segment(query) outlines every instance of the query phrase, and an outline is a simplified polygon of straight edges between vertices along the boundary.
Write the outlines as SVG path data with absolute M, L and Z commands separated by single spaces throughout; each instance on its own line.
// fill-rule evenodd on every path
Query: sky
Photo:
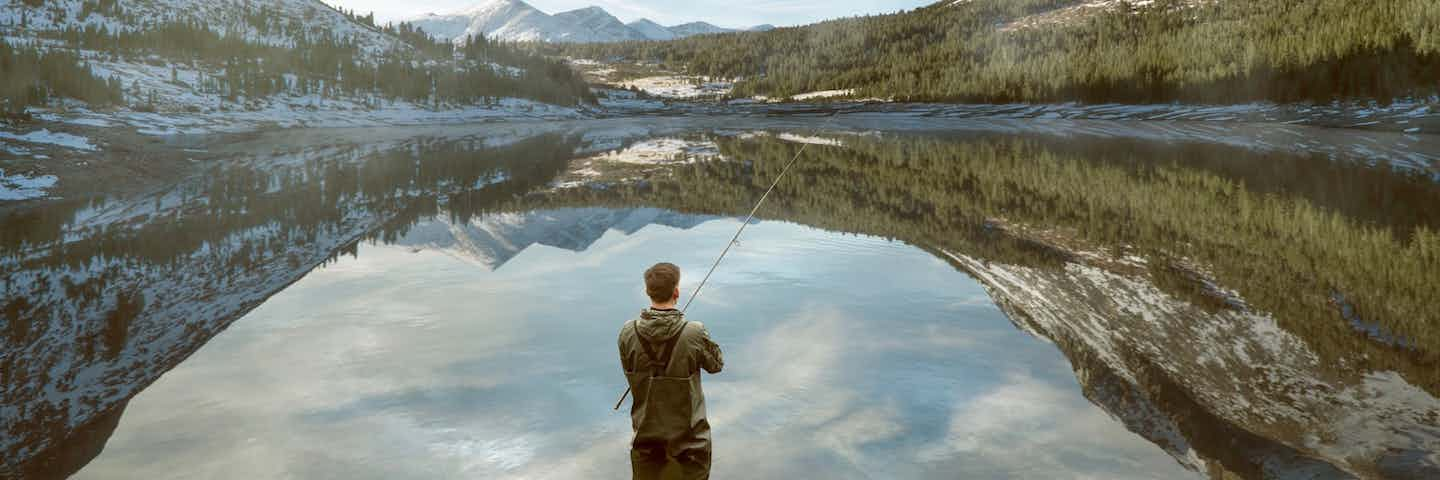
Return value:
M 525 0 L 547 14 L 591 6 L 600 6 L 625 22 L 646 18 L 668 25 L 696 21 L 704 21 L 727 27 L 746 27 L 761 24 L 771 24 L 779 26 L 801 25 L 827 19 L 865 14 L 888 13 L 904 9 L 910 9 L 929 4 L 936 0 L 688 0 L 681 2 L 673 0 Z M 400 20 L 432 12 L 443 13 L 465 8 L 489 0 L 422 0 L 406 1 L 384 0 L 325 0 L 331 4 L 363 13 L 374 12 L 380 22 Z

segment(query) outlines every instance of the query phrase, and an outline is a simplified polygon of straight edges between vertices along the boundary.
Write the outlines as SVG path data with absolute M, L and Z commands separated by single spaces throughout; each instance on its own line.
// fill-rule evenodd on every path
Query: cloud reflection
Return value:
M 628 475 L 629 417 L 609 409 L 624 382 L 616 364 L 613 339 L 620 320 L 638 311 L 637 275 L 622 275 L 663 257 L 684 265 L 706 265 L 714 253 L 695 244 L 731 232 L 735 221 L 720 220 L 687 230 L 646 227 L 629 236 L 610 231 L 581 254 L 549 247 L 527 249 L 495 272 L 440 252 L 366 245 L 358 256 L 314 272 L 249 315 L 133 400 L 106 452 L 81 473 L 82 478 L 620 478 Z M 704 380 L 715 437 L 715 473 L 721 478 L 1173 477 L 1184 472 L 1164 452 L 1127 431 L 1081 397 L 1073 376 L 1055 348 L 1015 330 L 996 308 L 972 301 L 984 292 L 974 281 L 917 249 L 874 238 L 842 235 L 767 221 L 748 228 L 746 240 L 695 310 L 727 351 L 727 370 Z M 785 245 L 810 248 L 803 260 Z

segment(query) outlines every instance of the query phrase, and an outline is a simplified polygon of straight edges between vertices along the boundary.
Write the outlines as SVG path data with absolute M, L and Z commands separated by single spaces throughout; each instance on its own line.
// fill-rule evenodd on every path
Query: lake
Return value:
M 1297 127 L 1158 122 L 934 120 L 860 116 L 828 124 L 813 118 L 652 119 L 408 129 L 284 132 L 214 141 L 176 139 L 198 157 L 182 180 L 121 185 L 90 198 L 56 199 L 1 210 L 0 257 L 4 462 L 24 477 L 127 478 L 615 478 L 628 470 L 629 418 L 610 409 L 625 387 L 613 343 L 620 326 L 646 305 L 639 273 L 658 260 L 680 264 L 687 298 L 759 197 L 793 157 L 801 155 L 690 309 L 726 351 L 726 371 L 705 378 L 719 478 L 1433 478 L 1440 474 L 1440 314 L 1440 144 L 1426 136 Z

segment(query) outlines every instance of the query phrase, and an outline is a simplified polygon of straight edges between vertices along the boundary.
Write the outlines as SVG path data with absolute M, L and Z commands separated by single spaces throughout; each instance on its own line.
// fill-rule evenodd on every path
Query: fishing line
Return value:
M 699 295 L 711 276 L 747 227 L 753 220 L 758 211 L 768 197 L 812 142 L 805 141 L 792 159 L 785 166 L 780 173 L 756 203 L 745 220 L 741 224 L 732 238 L 712 265 L 696 289 L 681 310 L 682 316 L 691 304 Z M 816 133 L 825 129 L 839 115 L 839 110 L 835 110 L 822 125 L 815 130 Z M 618 410 L 623 402 L 627 397 L 631 390 L 628 386 L 613 409 Z

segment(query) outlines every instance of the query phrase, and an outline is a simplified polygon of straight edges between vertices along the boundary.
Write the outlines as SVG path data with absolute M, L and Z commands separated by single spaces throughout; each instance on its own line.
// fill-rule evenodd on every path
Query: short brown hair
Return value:
M 657 303 L 667 302 L 674 299 L 675 290 L 680 280 L 680 268 L 672 263 L 661 262 L 656 264 L 645 271 L 644 276 L 647 294 L 651 300 Z

